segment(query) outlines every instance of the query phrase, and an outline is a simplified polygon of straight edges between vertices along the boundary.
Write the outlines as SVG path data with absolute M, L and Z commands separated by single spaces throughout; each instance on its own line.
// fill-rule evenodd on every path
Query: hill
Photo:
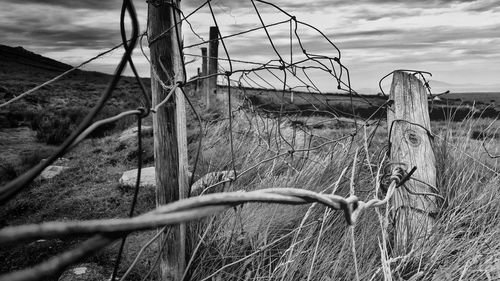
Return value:
M 60 62 L 40 55 L 27 50 L 20 46 L 16 47 L 12 47 L 4 45 L 0 45 L 0 61 L 5 62 L 11 62 L 10 66 L 29 66 L 50 71 L 64 71 L 68 70 L 72 68 L 72 66 Z M 18 70 L 15 68 L 11 70 Z
M 95 104 L 113 76 L 104 73 L 75 70 L 57 81 L 40 89 L 21 99 L 0 109 L 0 162 L 1 166 L 12 164 L 16 173 L 30 167 L 49 155 L 56 145 L 60 144 L 76 127 L 83 119 Z M 12 47 L 0 45 L 0 104 L 57 76 L 73 67 L 55 60 L 33 53 L 21 47 Z M 97 118 L 108 117 L 130 109 L 135 109 L 141 105 L 141 91 L 134 77 L 122 77 L 111 97 Z M 90 137 L 100 137 L 128 127 L 135 122 L 135 118 L 131 117 L 100 128 Z M 144 79 L 144 84 L 149 89 L 149 79 Z M 4 180 L 0 172 L 0 183 Z
M 44 112 L 51 112 L 57 115 L 65 109 L 70 108 L 74 111 L 79 111 L 83 114 L 93 106 L 111 79 L 112 75 L 96 72 L 75 70 L 59 80 L 38 90 L 20 101 L 0 109 L 0 127 L 7 128 L 25 125 L 29 126 L 34 117 Z M 21 47 L 12 47 L 0 45 L 0 102 L 6 101 L 72 68 L 71 66 L 26 50 Z M 136 109 L 141 103 L 140 89 L 133 77 L 123 77 L 120 81 L 102 114 L 104 116 L 112 115 L 127 109 Z M 149 88 L 149 79 L 145 79 L 144 84 Z

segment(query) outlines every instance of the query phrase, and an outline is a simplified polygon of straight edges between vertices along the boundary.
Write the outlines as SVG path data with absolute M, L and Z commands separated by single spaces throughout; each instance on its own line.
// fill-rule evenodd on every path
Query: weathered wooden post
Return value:
M 187 167 L 187 146 L 185 100 L 181 91 L 177 89 L 173 97 L 153 114 L 154 148 L 156 179 L 157 186 L 156 191 L 156 205 L 162 205 L 186 197 L 188 188 Z M 163 83 L 167 85 L 172 86 L 184 79 L 182 56 L 179 46 L 178 38 L 182 38 L 180 24 L 161 37 L 157 38 L 162 33 L 175 25 L 175 20 L 179 21 L 181 17 L 178 9 L 174 9 L 173 6 L 179 7 L 179 0 L 173 0 L 173 2 L 158 5 L 148 4 L 149 20 L 148 33 L 152 72 L 156 72 Z M 173 226 L 159 241 L 160 249 L 165 244 L 160 259 L 161 280 L 181 281 L 185 265 L 185 245 L 186 241 L 185 224 Z M 169 89 L 163 89 L 155 75 L 151 75 L 152 101 L 153 106 L 159 103 L 168 95 Z
M 201 82 L 202 82 L 201 80 L 197 80 L 196 83 L 196 90 L 198 93 L 201 89 Z M 201 70 L 199 66 L 197 69 L 197 76 L 198 78 L 201 77 L 202 73 L 201 75 Z
M 202 47 L 201 49 L 202 59 L 202 66 L 201 73 L 202 71 L 202 76 L 206 76 L 208 72 L 208 62 L 207 49 L 206 47 Z
M 217 106 L 217 75 L 215 75 L 218 71 L 218 50 L 219 40 L 218 42 L 219 34 L 218 27 L 211 25 L 209 33 L 209 50 L 208 71 L 208 75 L 214 75 L 208 79 L 208 84 L 207 109 L 215 109 Z
M 409 170 L 416 165 L 417 169 L 410 180 L 405 183 L 405 187 L 399 187 L 393 197 L 393 205 L 395 224 L 394 243 L 395 253 L 399 255 L 407 253 L 413 248 L 421 247 L 435 222 L 431 215 L 437 211 L 436 197 L 430 196 L 410 194 L 407 189 L 414 193 L 437 193 L 429 186 L 436 187 L 436 169 L 434 152 L 431 145 L 432 139 L 426 89 L 423 84 L 415 75 L 401 71 L 396 71 L 393 75 L 393 79 L 389 98 L 393 103 L 387 112 L 390 147 L 390 160 L 395 166 L 404 164 L 402 168 Z
M 208 73 L 208 57 L 207 50 L 206 46 L 201 48 L 202 62 L 201 73 L 201 77 L 206 77 Z M 205 78 L 199 82 L 201 87 L 199 92 L 200 94 L 199 96 L 201 100 L 205 96 L 207 101 L 208 99 L 208 82 Z

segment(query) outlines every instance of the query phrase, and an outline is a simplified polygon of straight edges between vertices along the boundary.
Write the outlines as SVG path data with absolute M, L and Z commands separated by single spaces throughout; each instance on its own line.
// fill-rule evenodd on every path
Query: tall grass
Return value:
M 471 119 L 461 123 L 446 121 L 433 123 L 434 141 L 438 174 L 438 187 L 445 200 L 436 219 L 435 227 L 423 246 L 403 255 L 394 255 L 391 245 L 392 227 L 390 207 L 362 212 L 355 226 L 347 226 L 342 212 L 329 210 L 320 205 L 294 206 L 267 204 L 248 204 L 188 225 L 191 233 L 188 256 L 193 256 L 187 274 L 190 280 L 375 280 L 493 280 L 500 278 L 500 232 L 499 159 L 488 158 L 482 143 L 497 155 L 500 140 L 494 138 L 500 121 Z M 373 198 L 378 181 L 377 171 L 385 165 L 384 157 L 387 134 L 385 123 L 375 132 L 376 125 L 362 127 L 353 135 L 354 125 L 351 120 L 293 116 L 276 119 L 241 111 L 235 113 L 232 131 L 227 120 L 204 123 L 202 136 L 190 136 L 189 151 L 192 165 L 198 148 L 198 140 L 203 141 L 195 177 L 199 178 L 208 172 L 236 169 L 238 178 L 227 191 L 250 190 L 272 187 L 292 187 L 346 196 L 352 191 L 363 201 Z M 69 171 L 50 181 L 36 183 L 14 202 L 2 207 L 2 217 L 8 225 L 59 219 L 84 219 L 125 216 L 133 192 L 116 184 L 123 170 L 136 167 L 135 144 L 120 145 L 114 136 L 85 141 L 69 155 L 75 158 Z M 0 266 L 0 272 L 42 261 L 38 256 L 31 255 L 32 261 L 23 256 L 31 246 L 0 251 L 6 263 Z M 134 253 L 155 233 L 133 233 L 125 253 L 123 268 L 130 263 Z M 111 246 L 90 260 L 110 270 L 117 248 Z M 128 280 L 140 280 L 157 255 L 157 249 L 150 249 L 146 258 Z M 142 189 L 139 200 L 138 214 L 154 207 L 154 190 Z M 35 250 L 51 255 L 66 249 L 76 241 L 70 240 Z M 145 164 L 152 162 L 151 139 L 148 135 L 145 144 Z M 472 133 L 480 129 L 485 132 L 486 139 L 471 139 Z M 230 131 L 233 136 L 234 155 L 230 148 Z M 32 157 L 24 162 L 37 162 L 39 157 Z
M 190 242 L 197 250 L 189 270 L 189 276 L 194 280 L 252 280 L 357 280 L 493 280 L 500 277 L 500 223 L 499 216 L 500 206 L 498 164 L 485 157 L 481 142 L 470 139 L 470 131 L 478 126 L 477 119 L 470 119 L 463 123 L 439 123 L 434 131 L 438 132 L 434 144 L 437 161 L 440 194 L 445 197 L 432 232 L 421 248 L 415 248 L 405 255 L 394 256 L 391 249 L 392 224 L 390 218 L 390 208 L 365 211 L 353 228 L 347 225 L 341 212 L 330 211 L 319 205 L 305 206 L 290 206 L 259 204 L 248 204 L 202 222 L 190 225 L 197 234 Z M 296 152 L 277 157 L 283 152 L 317 146 L 353 129 L 338 129 L 325 136 L 325 127 L 320 132 L 307 125 L 303 132 L 294 128 L 289 120 L 279 125 L 276 120 L 252 115 L 240 114 L 235 117 L 233 135 L 235 153 L 233 158 L 229 149 L 229 124 L 225 122 L 207 125 L 203 142 L 200 174 L 211 171 L 231 169 L 233 160 L 237 171 L 248 171 L 231 185 L 231 190 L 250 190 L 272 187 L 295 187 L 347 196 L 351 187 L 362 200 L 372 199 L 377 182 L 376 171 L 382 166 L 381 157 L 386 131 L 377 132 L 374 143 L 368 148 L 368 137 L 374 126 L 359 131 L 357 135 L 308 151 Z M 490 139 L 493 145 L 499 141 Z M 311 133 L 322 136 L 311 137 Z

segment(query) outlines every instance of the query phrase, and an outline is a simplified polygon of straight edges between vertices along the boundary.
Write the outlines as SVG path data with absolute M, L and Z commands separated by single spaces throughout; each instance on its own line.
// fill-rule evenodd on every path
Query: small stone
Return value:
M 76 267 L 78 268 L 73 268 L 73 273 L 76 275 L 81 275 L 86 273 L 87 272 L 87 268 L 85 267 Z
M 141 169 L 141 177 L 140 186 L 143 187 L 147 186 L 151 187 L 155 187 L 156 185 L 155 167 L 153 166 L 154 167 L 149 167 Z M 124 186 L 135 186 L 136 182 L 137 174 L 138 169 L 132 169 L 134 170 L 125 171 L 119 181 L 120 184 Z
M 60 166 L 52 165 L 47 167 L 41 172 L 40 177 L 43 179 L 49 179 L 53 178 L 61 173 L 65 170 L 69 168 L 69 167 L 64 166 Z
M 143 187 L 156 187 L 155 167 L 153 166 L 154 167 L 149 167 L 141 169 L 141 175 L 140 186 Z M 137 169 L 131 169 L 133 170 L 126 171 L 121 175 L 123 176 L 119 179 L 119 183 L 124 186 L 135 186 L 136 182 L 137 174 Z M 188 177 L 191 177 L 191 174 L 188 170 Z
M 98 281 L 107 280 L 104 274 L 105 270 L 100 266 L 94 263 L 83 263 L 70 268 L 63 272 L 59 277 L 58 281 Z

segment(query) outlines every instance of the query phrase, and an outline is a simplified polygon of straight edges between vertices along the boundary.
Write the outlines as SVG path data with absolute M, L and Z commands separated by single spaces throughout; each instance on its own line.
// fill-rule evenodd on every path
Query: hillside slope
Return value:
M 63 63 L 40 55 L 27 50 L 20 46 L 16 47 L 12 47 L 0 44 L 0 62 L 10 62 L 13 64 L 10 66 L 19 65 L 30 66 L 36 68 L 42 69 L 50 71 L 65 71 L 72 68 L 72 66 Z
M 33 114 L 42 110 L 55 112 L 64 108 L 78 108 L 82 111 L 86 111 L 94 105 L 113 76 L 104 73 L 75 70 L 59 80 L 44 87 L 23 99 L 4 108 L 0 108 L 0 127 L 16 127 L 28 124 Z M 31 52 L 19 47 L 12 47 L 0 45 L 0 102 L 6 101 L 50 79 L 71 68 L 71 66 Z M 141 103 L 141 92 L 134 77 L 123 77 L 117 86 L 105 109 L 103 115 L 115 114 L 124 110 L 137 108 Z M 144 79 L 144 83 L 149 90 L 149 79 Z

